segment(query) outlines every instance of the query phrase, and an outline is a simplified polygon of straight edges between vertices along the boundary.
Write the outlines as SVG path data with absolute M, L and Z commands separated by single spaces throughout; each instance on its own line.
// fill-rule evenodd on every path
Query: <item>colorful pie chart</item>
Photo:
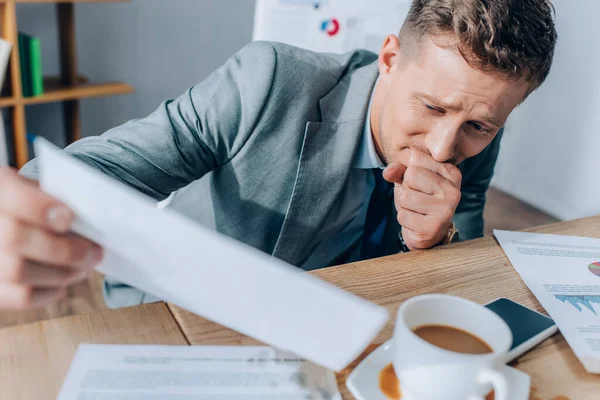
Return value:
M 338 34 L 340 30 L 340 24 L 338 20 L 334 18 L 326 20 L 321 23 L 321 30 L 327 34 L 328 36 L 332 37 Z
M 588 268 L 591 273 L 599 277 L 600 277 L 600 262 L 596 262 L 591 264 L 590 264 Z

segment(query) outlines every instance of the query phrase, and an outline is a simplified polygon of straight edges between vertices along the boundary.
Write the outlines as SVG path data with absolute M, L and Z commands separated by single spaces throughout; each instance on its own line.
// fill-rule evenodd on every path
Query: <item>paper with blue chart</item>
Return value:
M 558 326 L 564 337 L 587 371 L 591 373 L 600 373 L 600 239 L 532 233 L 500 231 L 495 229 L 494 233 L 513 266 Z
M 387 34 L 397 34 L 407 14 L 411 0 L 256 0 L 253 39 L 282 42 L 315 51 L 341 53 L 360 48 L 378 53 Z

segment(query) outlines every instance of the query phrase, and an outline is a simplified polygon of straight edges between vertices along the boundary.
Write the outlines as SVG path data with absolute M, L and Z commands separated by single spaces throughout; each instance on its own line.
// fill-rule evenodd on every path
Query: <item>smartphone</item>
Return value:
M 512 332 L 513 342 L 510 350 L 507 355 L 506 362 L 507 363 L 522 355 L 558 331 L 558 328 L 552 319 L 527 307 L 506 298 L 500 298 L 484 305 L 501 317 L 507 324 Z

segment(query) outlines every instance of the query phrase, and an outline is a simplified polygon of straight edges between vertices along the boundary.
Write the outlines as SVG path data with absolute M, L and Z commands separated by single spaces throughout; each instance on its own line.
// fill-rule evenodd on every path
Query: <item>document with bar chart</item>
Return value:
M 496 230 L 495 235 L 514 268 L 557 324 L 564 337 L 587 371 L 591 373 L 600 373 L 600 239 L 532 233 L 500 231 Z

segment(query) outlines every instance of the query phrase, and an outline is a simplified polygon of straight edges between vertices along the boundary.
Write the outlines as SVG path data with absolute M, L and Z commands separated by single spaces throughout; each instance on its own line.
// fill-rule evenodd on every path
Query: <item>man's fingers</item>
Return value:
M 454 165 L 447 163 L 441 163 L 435 160 L 429 155 L 422 152 L 412 150 L 410 154 L 408 165 L 409 168 L 418 167 L 429 170 L 441 176 L 452 183 L 456 187 L 460 187 L 462 179 L 462 175 L 459 169 Z
M 72 234 L 58 236 L 38 229 L 32 229 L 29 238 L 24 245 L 22 255 L 27 258 L 38 262 L 51 265 L 72 267 L 86 270 L 90 270 L 99 264 L 102 258 L 102 251 L 100 247 L 89 241 L 79 236 Z
M 36 287 L 64 287 L 86 279 L 89 271 L 66 268 L 48 266 L 24 260 L 16 256 L 9 256 L 4 254 L 0 254 L 0 281 Z
M 414 231 L 419 232 L 424 234 L 429 232 L 421 232 L 428 226 L 427 222 L 428 218 L 427 216 L 408 209 L 401 208 L 397 210 L 397 218 L 400 225 L 404 228 Z
M 0 249 L 5 249 L 9 254 L 13 253 L 22 257 L 39 263 L 65 267 L 73 267 L 83 269 L 90 269 L 96 266 L 102 260 L 102 251 L 99 246 L 79 236 L 73 234 L 59 235 L 4 217 L 0 213 Z
M 383 170 L 382 175 L 385 180 L 389 182 L 393 182 L 395 183 L 402 184 L 403 180 L 407 168 L 405 165 L 397 163 L 399 164 L 394 164 L 390 165 Z
M 430 170 L 420 167 L 409 167 L 404 176 L 403 187 L 409 188 L 423 193 L 429 195 L 434 195 L 443 194 L 444 190 L 451 186 L 450 182 L 447 182 L 444 178 Z
M 446 223 L 429 215 L 423 215 L 414 211 L 402 208 L 403 209 L 398 210 L 397 218 L 399 223 L 403 229 L 405 228 L 413 232 L 420 240 L 424 241 L 431 242 L 429 247 L 438 243 L 447 231 L 450 224 L 446 224 Z
M 87 279 L 88 275 L 88 271 L 84 270 L 69 269 L 47 266 L 35 263 L 27 263 L 22 276 L 23 283 L 38 288 L 59 288 L 68 286 Z
M 45 288 L 37 289 L 30 286 L 26 286 L 12 283 L 0 282 L 0 309 L 27 309 L 40 308 L 49 305 L 65 295 L 66 291 L 65 288 Z
M 396 207 L 398 209 L 403 208 L 424 215 L 434 215 L 438 213 L 439 209 L 439 202 L 434 197 L 413 189 L 407 186 L 396 185 L 394 194 Z
M 410 210 L 404 209 L 399 209 L 397 215 L 398 221 L 402 227 L 402 234 L 405 242 L 411 250 L 420 249 L 427 249 L 439 243 L 443 237 L 443 232 L 440 228 L 439 223 L 429 217 L 429 216 L 420 214 Z
M 451 182 L 456 187 L 460 187 L 462 179 L 462 175 L 459 169 L 454 165 L 447 163 L 441 163 L 435 160 L 429 155 L 419 151 L 411 150 L 412 151 L 402 153 L 402 158 L 389 165 L 383 172 L 383 176 L 387 181 L 402 184 L 407 170 L 414 168 L 420 168 L 428 170 Z
M 60 202 L 45 193 L 34 184 L 25 178 L 20 176 L 16 171 L 8 168 L 0 168 L 0 208 L 0 212 L 30 224 L 58 232 L 67 232 L 72 224 L 75 217 L 73 212 Z

